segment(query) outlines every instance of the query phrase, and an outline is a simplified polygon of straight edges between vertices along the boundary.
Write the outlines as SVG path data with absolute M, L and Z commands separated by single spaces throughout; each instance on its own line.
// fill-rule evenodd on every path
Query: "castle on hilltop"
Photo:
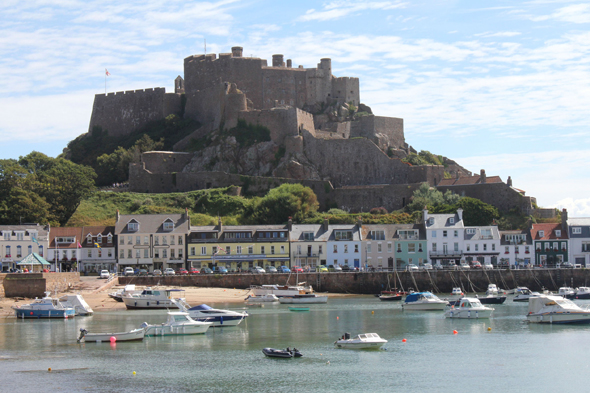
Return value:
M 242 47 L 233 47 L 231 53 L 194 55 L 184 59 L 184 79 L 180 75 L 174 80 L 175 93 L 166 93 L 164 88 L 149 89 L 96 95 L 88 132 L 100 129 L 112 136 L 125 136 L 154 121 L 173 114 L 196 120 L 200 125 L 193 133 L 177 143 L 173 152 L 147 152 L 142 155 L 141 162 L 129 165 L 130 191 L 155 193 L 187 191 L 214 187 L 239 186 L 247 193 L 263 193 L 279 184 L 297 182 L 312 187 L 323 207 L 335 206 L 355 212 L 382 206 L 390 210 L 400 209 L 409 202 L 414 190 L 425 182 L 435 187 L 440 185 L 464 195 L 473 195 L 504 210 L 516 207 L 524 211 L 530 211 L 534 199 L 498 179 L 492 182 L 472 181 L 472 174 L 448 158 L 443 165 L 411 165 L 400 160 L 415 150 L 405 142 L 402 118 L 375 116 L 369 107 L 361 103 L 359 78 L 333 76 L 331 59 L 323 58 L 315 68 L 293 67 L 290 58 L 285 63 L 283 54 L 273 55 L 271 67 L 264 59 L 243 56 Z M 458 181 L 444 180 L 446 175 Z

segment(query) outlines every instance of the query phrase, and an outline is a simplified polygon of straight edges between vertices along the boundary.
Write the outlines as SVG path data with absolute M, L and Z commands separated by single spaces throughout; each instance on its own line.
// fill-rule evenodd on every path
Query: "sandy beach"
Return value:
M 108 296 L 108 293 L 115 292 L 123 288 L 123 285 L 107 285 L 104 280 L 89 279 L 82 279 L 80 286 L 68 292 L 58 293 L 57 298 L 66 294 L 81 294 L 85 300 L 95 312 L 101 312 L 117 310 L 123 311 L 126 310 L 124 303 L 115 301 Z M 250 289 L 232 289 L 208 287 L 176 287 L 172 286 L 167 288 L 184 290 L 186 301 L 192 305 L 197 305 L 203 303 L 244 303 L 244 299 L 249 295 Z M 14 312 L 11 307 L 17 305 L 22 305 L 30 303 L 32 299 L 26 299 L 0 298 L 0 318 L 14 316 Z M 344 297 L 353 295 L 321 293 L 331 297 Z M 137 289 L 143 289 L 143 286 L 137 286 Z M 56 297 L 53 293 L 51 297 Z

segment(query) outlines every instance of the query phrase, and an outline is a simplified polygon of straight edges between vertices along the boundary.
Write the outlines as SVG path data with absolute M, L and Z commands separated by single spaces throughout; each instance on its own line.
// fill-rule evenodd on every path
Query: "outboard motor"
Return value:
M 80 328 L 80 335 L 78 339 L 77 338 L 77 342 L 80 342 L 88 332 L 87 331 L 86 329 L 82 328 Z
M 351 338 L 351 337 L 350 333 L 346 332 L 345 335 L 344 334 L 346 340 L 352 339 Z

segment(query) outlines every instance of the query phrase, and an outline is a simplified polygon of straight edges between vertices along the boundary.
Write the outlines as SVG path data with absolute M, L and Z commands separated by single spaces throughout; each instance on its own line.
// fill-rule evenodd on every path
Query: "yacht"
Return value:
M 178 308 L 177 304 L 173 300 L 173 295 L 178 298 L 184 298 L 184 290 L 178 289 L 166 289 L 162 290 L 152 289 L 151 287 L 147 287 L 140 294 L 131 294 L 129 293 L 122 296 L 123 301 L 128 309 L 159 309 Z
M 519 291 L 514 293 L 516 294 L 515 295 L 513 299 L 514 302 L 524 302 L 529 301 L 529 298 L 538 296 L 542 295 L 538 292 L 530 291 L 528 288 L 524 287 L 519 287 Z
M 211 322 L 203 322 L 192 319 L 187 312 L 168 312 L 168 318 L 166 322 L 158 325 L 150 325 L 145 322 L 140 326 L 145 329 L 145 336 L 159 336 L 182 335 L 204 334 L 213 323 Z
M 558 295 L 568 299 L 574 299 L 576 294 L 573 288 L 569 287 L 560 287 L 558 291 Z
M 558 323 L 562 324 L 569 323 L 590 323 L 590 309 L 586 308 L 582 308 L 570 300 L 557 295 L 538 295 L 540 296 L 530 298 L 529 303 L 527 318 L 529 322 L 540 323 Z
M 248 315 L 248 312 L 237 312 L 229 310 L 215 309 L 205 304 L 202 304 L 198 306 L 192 307 L 183 299 L 173 299 L 177 307 L 183 312 L 188 313 L 191 318 L 197 321 L 208 322 L 212 322 L 211 327 L 236 326 L 240 324 Z
M 580 288 L 576 288 L 575 297 L 575 299 L 590 299 L 590 287 L 578 287 Z
M 444 310 L 448 303 L 446 300 L 442 300 L 435 295 L 430 292 L 415 292 L 406 296 L 403 304 L 402 305 L 403 309 L 408 310 L 418 310 L 422 311 L 439 310 Z
M 58 299 L 50 297 L 50 292 L 45 292 L 46 296 L 41 299 L 36 298 L 32 303 L 20 306 L 18 305 L 12 307 L 15 311 L 16 318 L 64 318 L 73 317 L 77 314 L 73 307 L 65 307 Z
M 350 333 L 345 333 L 341 339 L 337 340 L 334 344 L 335 348 L 354 349 L 377 349 L 381 348 L 384 344 L 388 342 L 387 340 L 383 339 L 376 333 L 368 333 L 360 334 L 353 338 L 351 338 Z
M 304 285 L 307 283 L 303 282 L 296 285 L 279 285 L 277 284 L 254 286 L 249 287 L 255 296 L 261 296 L 269 294 L 272 294 L 278 297 L 312 294 L 315 293 L 311 285 Z
M 448 318 L 476 319 L 485 318 L 489 318 L 494 310 L 494 308 L 483 306 L 479 298 L 464 297 L 460 299 L 458 306 L 452 306 L 445 311 L 445 317 Z

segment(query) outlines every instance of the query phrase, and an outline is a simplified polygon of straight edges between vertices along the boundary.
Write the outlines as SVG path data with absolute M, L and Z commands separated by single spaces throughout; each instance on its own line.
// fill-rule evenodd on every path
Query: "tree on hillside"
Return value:
M 291 216 L 295 222 L 301 222 L 308 217 L 312 216 L 318 210 L 319 204 L 316 196 L 312 189 L 299 184 L 282 184 L 282 185 L 269 191 L 266 196 L 259 198 L 253 200 L 251 206 L 244 214 L 245 221 L 258 224 L 270 224 L 285 223 Z
M 463 217 L 465 225 L 470 226 L 484 226 L 491 225 L 494 219 L 500 218 L 499 210 L 493 206 L 483 202 L 478 199 L 467 197 L 463 197 L 455 206 L 463 209 Z
M 455 204 L 462 198 L 458 195 L 453 193 L 448 189 L 444 194 L 434 188 L 432 189 L 428 183 L 422 183 L 418 189 L 414 191 L 411 201 L 406 207 L 406 211 L 411 212 L 424 210 L 422 209 L 426 206 L 431 212 L 438 208 L 443 208 L 445 205 L 450 206 Z

